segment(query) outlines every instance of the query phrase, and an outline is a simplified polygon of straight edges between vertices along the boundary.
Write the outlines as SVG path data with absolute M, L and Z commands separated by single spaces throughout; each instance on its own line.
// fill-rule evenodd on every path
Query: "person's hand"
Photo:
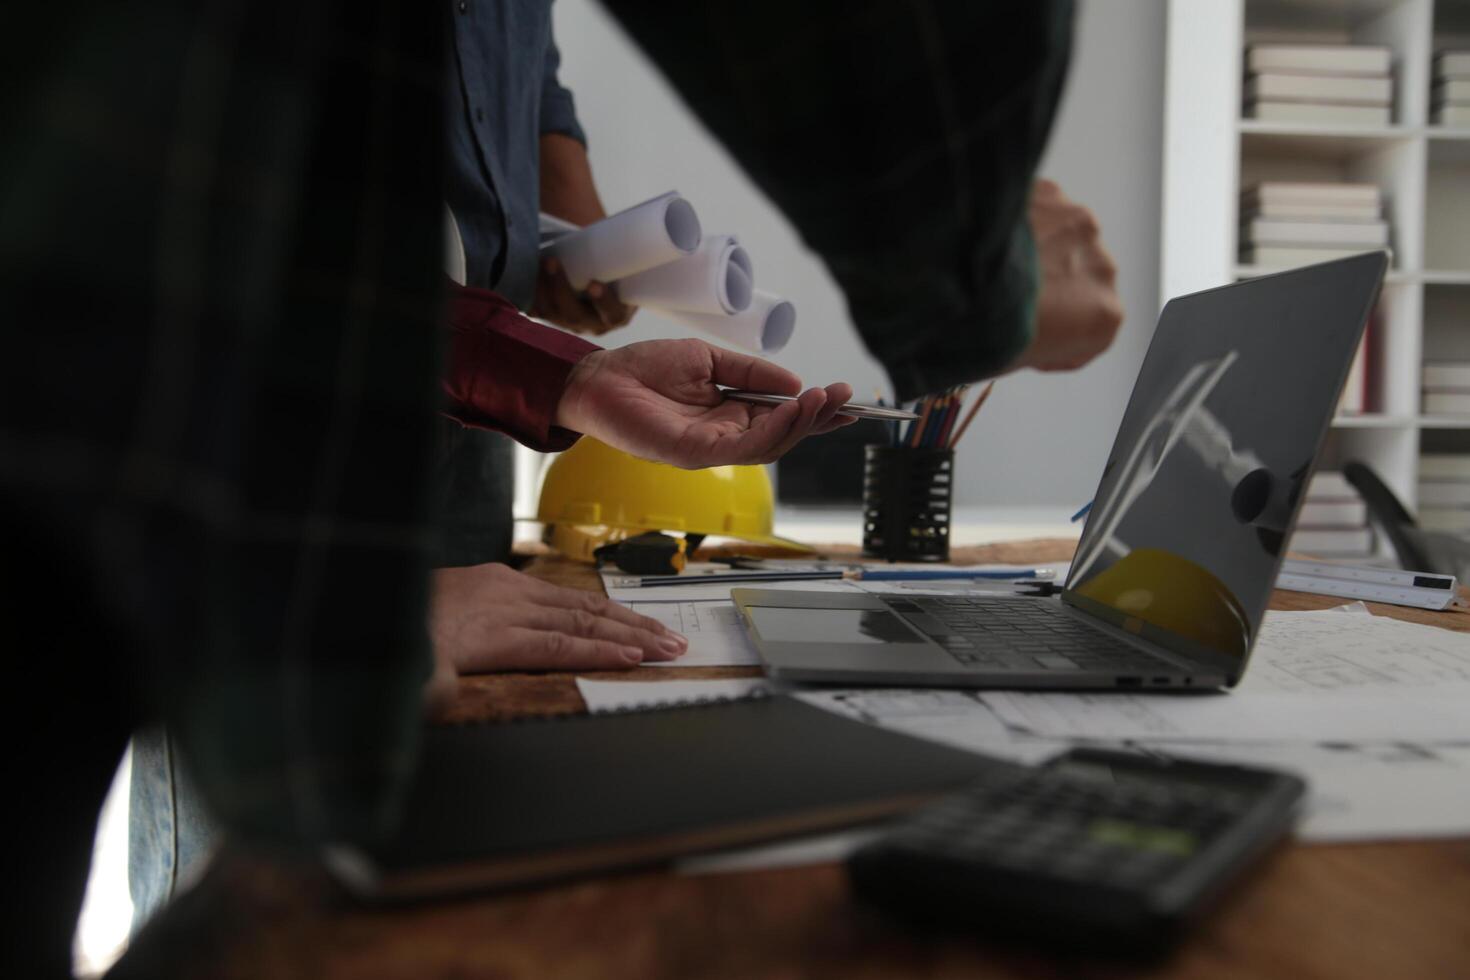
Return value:
M 459 674 L 517 670 L 601 670 L 629 668 L 644 662 L 673 660 L 687 651 L 688 641 L 653 619 L 635 613 L 599 594 L 551 585 L 498 563 L 438 569 L 433 572 L 429 627 L 436 668 L 429 698 Z
M 724 350 L 695 339 L 642 342 L 589 354 L 572 369 L 557 409 L 556 423 L 639 457 L 691 469 L 718 465 L 774 462 L 805 436 L 826 432 L 855 420 L 838 412 L 853 394 L 849 384 L 838 383 L 802 392 L 797 400 L 773 408 L 724 399 L 716 385 L 794 396 L 802 390 L 799 377 L 765 360 Z
M 1100 239 L 1099 224 L 1090 210 L 1068 198 L 1052 180 L 1037 180 L 1031 195 L 1029 217 L 1037 249 L 1041 276 L 1035 337 L 1013 368 L 1032 367 L 1045 372 L 1080 368 L 1108 348 L 1124 318 L 1123 306 L 1115 288 L 1116 266 Z
M 595 281 L 589 283 L 581 294 L 572 287 L 559 260 L 549 256 L 542 258 L 536 283 L 534 300 L 529 312 L 534 316 L 578 333 L 602 334 L 628 323 L 636 311 L 636 307 L 624 303 L 617 297 L 616 286 Z

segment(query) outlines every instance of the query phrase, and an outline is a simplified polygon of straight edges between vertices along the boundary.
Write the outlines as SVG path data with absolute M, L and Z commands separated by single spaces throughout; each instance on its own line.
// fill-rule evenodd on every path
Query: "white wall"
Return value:
M 1113 349 L 1079 373 L 1044 376 L 1030 372 L 1003 380 L 960 448 L 958 503 L 972 505 L 1053 505 L 1068 512 L 1091 495 L 1152 329 L 1158 306 L 1160 167 L 1165 0 L 1084 0 L 1080 3 L 1077 48 L 1060 117 L 1042 169 L 1070 194 L 1095 209 L 1120 270 L 1120 291 L 1129 315 Z M 611 211 L 675 187 L 694 203 L 707 230 L 736 232 L 752 253 L 758 284 L 793 299 L 799 311 L 796 337 L 777 359 L 812 384 L 847 379 L 865 401 L 887 385 L 882 369 L 862 348 L 841 295 L 817 258 L 803 247 L 793 229 L 716 144 L 663 80 L 593 0 L 558 0 L 554 21 L 563 59 L 561 79 L 574 92 L 602 198 Z M 604 339 L 612 343 L 688 335 L 686 330 L 643 311 L 629 328 Z

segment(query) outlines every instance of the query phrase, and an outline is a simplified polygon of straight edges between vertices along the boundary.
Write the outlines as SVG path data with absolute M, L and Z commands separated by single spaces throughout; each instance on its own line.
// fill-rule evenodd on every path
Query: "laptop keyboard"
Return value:
M 1157 674 L 1182 672 L 1174 665 L 1081 622 L 1046 601 L 1027 599 L 992 599 L 961 597 L 898 599 L 885 597 L 887 602 L 963 664 L 979 668 L 1079 671 L 1131 672 Z

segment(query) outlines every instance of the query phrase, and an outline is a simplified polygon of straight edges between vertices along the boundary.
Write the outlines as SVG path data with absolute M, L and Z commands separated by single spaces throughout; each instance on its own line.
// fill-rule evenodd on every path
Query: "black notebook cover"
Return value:
M 420 765 L 395 841 L 369 854 L 334 852 L 331 864 L 355 890 L 383 898 L 415 898 L 467 890 L 510 886 L 663 861 L 679 856 L 874 821 L 920 805 L 1006 763 L 863 724 L 783 696 L 636 712 L 428 729 Z

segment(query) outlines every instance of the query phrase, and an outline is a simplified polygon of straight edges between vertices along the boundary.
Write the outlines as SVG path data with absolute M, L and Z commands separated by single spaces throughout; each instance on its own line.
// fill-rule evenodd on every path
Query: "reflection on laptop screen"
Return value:
M 1183 652 L 1212 651 L 1243 659 L 1260 625 L 1305 481 L 1324 437 L 1386 265 L 1384 253 L 1373 253 L 1178 298 L 1166 306 L 1136 383 L 1070 571 L 1068 601 Z

